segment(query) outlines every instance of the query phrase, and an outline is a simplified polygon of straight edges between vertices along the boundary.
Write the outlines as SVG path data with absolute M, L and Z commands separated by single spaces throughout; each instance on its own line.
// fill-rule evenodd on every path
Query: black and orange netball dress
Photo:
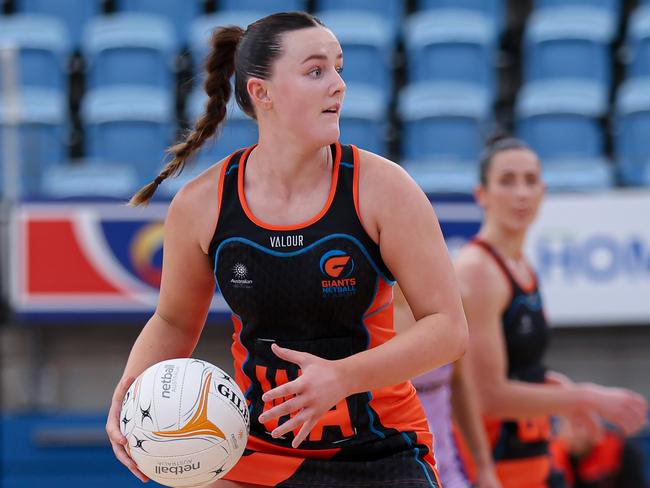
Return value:
M 329 199 L 319 214 L 307 222 L 288 227 L 270 225 L 257 219 L 247 207 L 243 185 L 247 159 L 252 148 L 236 152 L 224 164 L 219 182 L 220 212 L 210 251 L 218 288 L 231 308 L 234 328 L 232 349 L 237 383 L 245 393 L 251 418 L 251 429 L 247 452 L 225 479 L 283 488 L 312 486 L 345 488 L 374 486 L 397 487 L 439 487 L 432 452 L 432 440 L 423 411 L 410 382 L 350 396 L 335 406 L 321 419 L 298 450 L 291 447 L 294 432 L 274 440 L 270 434 L 278 424 L 278 420 L 264 424 L 258 421 L 259 414 L 273 406 L 262 401 L 262 394 L 297 377 L 300 373 L 297 365 L 279 359 L 271 350 L 271 343 L 331 360 L 340 359 L 382 344 L 394 336 L 392 275 L 383 262 L 377 245 L 366 233 L 360 221 L 358 199 L 359 158 L 356 147 L 333 144 L 331 148 L 334 162 Z
M 529 287 L 524 287 L 516 280 L 499 254 L 490 244 L 476 237 L 472 242 L 482 248 L 493 257 L 508 280 L 511 290 L 511 297 L 508 305 L 502 315 L 502 329 L 505 342 L 508 379 L 532 383 L 545 383 L 546 369 L 542 361 L 549 341 L 549 331 L 536 278 Z M 545 488 L 551 466 L 549 446 L 551 429 L 549 416 L 515 421 L 486 418 L 486 428 L 492 447 L 497 472 L 504 488 L 515 487 Z

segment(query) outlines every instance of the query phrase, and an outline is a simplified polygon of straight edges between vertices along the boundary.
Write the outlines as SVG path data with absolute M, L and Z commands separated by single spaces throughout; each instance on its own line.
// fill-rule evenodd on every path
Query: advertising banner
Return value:
M 48 203 L 23 203 L 14 208 L 11 231 L 11 305 L 19 318 L 36 321 L 95 317 L 102 320 L 142 319 L 156 308 L 162 261 L 162 224 L 168 203 L 154 203 L 144 209 L 133 209 L 117 203 Z M 613 192 L 600 195 L 548 195 L 526 243 L 526 253 L 539 274 L 547 315 L 554 325 L 650 324 L 650 194 L 641 192 Z M 452 256 L 479 228 L 481 213 L 470 196 L 430 196 Z M 230 314 L 221 295 L 215 294 L 210 311 L 212 319 L 223 320 Z
M 526 250 L 538 272 L 549 318 L 555 324 L 565 325 L 650 324 L 650 193 L 621 191 L 594 195 L 549 195 L 527 241 Z
M 72 204 L 44 203 L 18 205 L 12 219 L 11 272 L 12 307 L 19 317 L 36 320 L 52 318 L 56 315 L 104 315 L 108 319 L 153 312 L 156 306 L 161 275 L 163 232 L 163 221 L 167 207 L 167 203 L 154 203 L 143 209 L 135 209 L 114 203 L 95 204 L 85 202 Z M 216 294 L 210 309 L 212 313 L 226 312 L 227 308 L 222 298 Z

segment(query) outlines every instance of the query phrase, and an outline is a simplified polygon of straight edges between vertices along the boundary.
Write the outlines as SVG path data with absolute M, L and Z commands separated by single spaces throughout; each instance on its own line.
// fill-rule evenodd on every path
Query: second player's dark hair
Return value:
M 530 149 L 530 147 L 523 141 L 503 131 L 496 131 L 486 140 L 485 147 L 479 159 L 479 178 L 482 185 L 487 185 L 487 175 L 494 157 L 494 156 L 503 151 L 515 149 Z

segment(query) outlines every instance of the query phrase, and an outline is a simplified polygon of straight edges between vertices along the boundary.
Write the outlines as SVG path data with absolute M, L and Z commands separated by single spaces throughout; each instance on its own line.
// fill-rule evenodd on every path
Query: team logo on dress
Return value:
M 338 250 L 327 251 L 321 258 L 320 263 L 321 272 L 327 276 L 333 278 L 346 278 L 350 276 L 354 270 L 354 261 L 346 252 Z
M 534 328 L 533 326 L 533 322 L 531 316 L 527 314 L 526 314 L 521 317 L 519 329 L 519 333 L 525 335 L 532 333 Z
M 324 254 L 320 260 L 320 272 L 328 278 L 321 281 L 323 296 L 334 297 L 348 296 L 356 293 L 356 278 L 352 276 L 355 268 L 355 264 L 353 258 L 346 252 L 339 250 L 331 250 Z
M 232 270 L 233 276 L 230 281 L 231 285 L 235 288 L 245 288 L 249 289 L 252 288 L 253 282 L 251 279 L 248 279 L 248 269 L 245 264 L 238 262 L 233 266 Z

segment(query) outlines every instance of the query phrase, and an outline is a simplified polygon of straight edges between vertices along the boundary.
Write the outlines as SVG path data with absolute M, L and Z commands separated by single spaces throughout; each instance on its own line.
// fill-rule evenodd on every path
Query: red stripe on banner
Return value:
M 77 239 L 71 222 L 67 220 L 49 220 L 45 221 L 31 221 L 27 223 L 27 293 L 120 293 L 120 291 L 102 277 L 98 271 L 88 260 L 83 249 Z

